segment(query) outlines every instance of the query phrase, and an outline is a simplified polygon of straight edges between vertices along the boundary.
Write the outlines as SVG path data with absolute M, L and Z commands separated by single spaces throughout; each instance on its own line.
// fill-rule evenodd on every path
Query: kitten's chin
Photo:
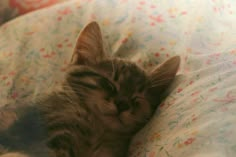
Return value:
M 134 129 L 134 124 L 136 124 L 137 123 L 135 119 L 131 114 L 129 110 L 119 113 L 117 107 L 112 103 L 103 103 L 103 105 L 99 106 L 98 104 L 99 115 L 101 115 L 97 117 L 101 118 L 102 123 L 106 126 L 105 127 L 113 131 L 117 132 L 121 132 L 125 133 L 132 132 Z
M 134 119 L 128 118 L 129 117 L 130 117 L 129 113 L 127 113 L 123 112 L 125 113 L 121 113 L 118 115 L 117 113 L 113 115 L 107 115 L 102 118 L 102 120 L 106 127 L 111 130 L 115 132 L 125 133 L 129 133 L 134 131 L 133 127 Z
M 127 111 L 128 112 L 124 112 L 119 115 L 119 118 L 121 122 L 123 125 L 123 126 L 128 127 L 130 128 L 135 122 L 133 118 L 131 118 L 131 116 L 129 112 Z
M 132 133 L 136 132 L 142 127 L 144 123 L 140 121 L 141 120 L 135 118 L 129 111 L 126 111 L 124 112 L 119 115 L 119 119 L 123 127 L 127 133 Z
M 114 115 L 104 115 L 101 119 L 106 128 L 115 132 L 124 132 L 125 128 L 125 124 L 124 126 L 123 122 L 117 114 L 112 114 Z

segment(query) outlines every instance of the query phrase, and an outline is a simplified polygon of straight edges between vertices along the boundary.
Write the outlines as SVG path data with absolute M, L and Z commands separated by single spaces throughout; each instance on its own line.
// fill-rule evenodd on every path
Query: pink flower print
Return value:
M 43 52 L 45 51 L 45 48 L 42 48 L 38 51 Z
M 56 54 L 56 52 L 52 51 L 51 54 L 51 56 L 55 56 Z
M 147 3 L 144 1 L 140 1 L 139 4 L 141 5 L 145 5 Z
M 137 59 L 139 60 L 136 62 L 141 63 L 142 63 L 142 60 L 141 59 Z
M 11 76 L 13 76 L 17 73 L 15 71 L 11 71 L 11 73 L 10 71 L 8 75 Z
M 173 99 L 168 101 L 169 102 L 162 103 L 160 106 L 160 108 L 164 108 L 162 107 L 168 108 L 173 105 L 176 101 L 176 99 L 174 97 Z
M 131 22 L 134 23 L 136 22 L 136 18 L 134 17 L 132 17 Z
M 189 145 L 193 143 L 195 140 L 195 138 L 189 138 L 185 141 L 184 142 L 185 145 Z
M 189 85 L 191 85 L 195 82 L 191 80 L 189 83 Z
M 192 103 L 195 104 L 199 99 L 198 98 L 194 98 L 193 100 L 192 98 Z
M 91 14 L 90 19 L 92 20 L 96 20 L 97 16 L 95 14 Z
M 207 66 L 208 65 L 212 62 L 211 61 L 209 58 L 206 62 Z
M 148 156 L 149 157 L 155 157 L 155 154 L 157 154 L 153 151 L 149 153 Z
M 68 7 L 65 8 L 60 10 L 58 10 L 58 14 L 61 15 L 56 19 L 59 21 L 61 21 L 63 16 L 67 15 L 71 13 L 72 13 L 71 9 Z
M 160 104 L 159 107 L 162 108 L 164 107 L 166 103 L 164 103 L 164 102 Z
M 155 23 L 153 22 L 150 23 L 151 26 L 155 26 Z
M 9 86 L 11 85 L 11 82 L 9 81 L 4 85 Z
M 217 53 L 213 53 L 215 54 L 210 55 L 210 58 L 213 58 L 218 59 L 220 57 L 221 53 L 219 52 Z
M 155 55 L 155 57 L 159 57 L 160 55 L 161 54 L 157 52 L 153 55 Z
M 23 83 L 28 85 L 29 83 L 30 85 L 30 79 L 27 77 L 22 77 L 21 80 Z
M 214 7 L 213 8 L 214 12 L 217 12 L 215 13 L 220 12 L 220 8 Z
M 121 39 L 123 40 L 120 42 L 125 43 L 128 41 L 128 38 L 123 38 L 125 39 Z
M 37 31 L 27 31 L 29 32 L 25 32 L 25 35 L 32 35 Z
M 68 7 L 65 8 L 61 10 L 58 10 L 58 13 L 62 15 L 67 15 L 71 13 L 72 12 L 70 8 Z
M 18 97 L 18 93 L 17 92 L 13 92 L 11 96 L 14 100 L 15 99 Z
M 66 45 L 68 46 L 66 47 L 70 47 L 74 46 L 70 43 Z
M 64 46 L 62 44 L 58 44 L 57 46 L 58 48 L 62 48 Z
M 165 51 L 165 48 L 163 46 L 161 49 L 160 47 L 160 51 Z
M 161 136 L 160 133 L 154 133 L 150 138 L 149 140 L 151 141 L 158 140 L 162 137 Z
M 142 59 L 138 59 L 138 61 L 137 61 L 139 64 L 143 62 Z
M 135 8 L 138 10 L 142 10 L 142 7 L 137 6 L 139 7 Z
M 231 103 L 235 101 L 236 100 L 236 96 L 232 95 L 231 92 L 228 92 L 224 98 L 220 99 L 216 98 L 218 99 L 214 99 L 214 101 L 219 102 L 227 103 Z
M 151 67 L 154 65 L 151 63 L 149 63 L 148 66 Z
M 185 67 L 184 70 L 185 73 L 187 73 L 191 70 L 187 67 Z
M 192 122 L 197 120 L 197 118 L 195 114 L 193 114 L 192 117 Z
M 58 21 L 61 21 L 62 19 L 61 15 L 60 17 L 57 18 Z
M 198 91 L 196 91 L 192 93 L 191 96 L 196 96 L 201 92 Z
M 178 88 L 177 90 L 177 94 L 178 93 L 182 92 L 183 89 L 182 88 Z
M 67 68 L 63 67 L 60 69 L 61 72 L 65 72 Z
M 11 52 L 6 52 L 8 53 L 3 53 L 4 58 L 5 57 L 9 57 L 13 55 L 13 53 Z
M 163 15 L 159 15 L 155 17 L 151 15 L 148 17 L 156 22 L 160 23 L 164 22 L 164 20 L 162 16 Z
M 225 107 L 225 106 L 221 108 L 221 111 L 224 112 L 228 111 L 228 107 Z
M 52 52 L 48 54 L 44 54 L 43 57 L 46 58 L 51 58 L 56 55 L 56 52 L 52 51 Z
M 60 69 L 61 72 L 65 72 L 68 66 L 69 62 L 70 61 L 64 60 L 63 65 Z
M 181 15 L 186 15 L 187 13 L 187 11 L 183 11 L 182 10 Z
M 155 5 L 151 5 L 150 7 L 151 9 L 155 9 L 157 7 Z
M 210 88 L 209 91 L 209 92 L 213 92 L 219 88 L 215 87 L 212 87 L 214 88 Z
M 63 64 L 66 65 L 68 65 L 68 61 L 66 60 L 64 60 Z
M 189 53 L 193 52 L 192 51 L 192 48 L 189 47 L 185 50 Z
M 231 51 L 232 54 L 236 54 L 236 49 L 232 50 Z
M 138 141 L 133 144 L 136 146 L 141 146 L 143 143 L 140 141 Z
M 8 77 L 9 76 L 4 76 L 3 75 L 2 80 L 6 80 Z
M 234 64 L 236 65 L 236 60 L 234 60 L 233 63 Z
M 48 54 L 46 54 L 42 56 L 44 57 L 42 58 L 48 58 L 52 57 Z

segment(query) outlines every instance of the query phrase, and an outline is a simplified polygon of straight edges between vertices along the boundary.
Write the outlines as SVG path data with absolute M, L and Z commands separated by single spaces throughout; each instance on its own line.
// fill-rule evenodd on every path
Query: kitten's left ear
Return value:
M 160 101 L 158 97 L 159 97 L 160 94 L 164 92 L 164 91 L 173 80 L 174 79 L 178 69 L 180 62 L 180 57 L 178 56 L 174 56 L 163 63 L 156 68 L 154 70 L 150 75 L 149 78 L 149 84 L 148 91 L 147 91 L 149 95 L 152 99 L 156 99 L 153 101 Z
M 93 64 L 97 62 L 103 58 L 104 57 L 103 44 L 101 31 L 99 25 L 96 23 L 98 22 L 92 22 L 85 26 L 84 28 L 80 33 L 75 47 L 74 50 L 71 61 L 72 64 Z

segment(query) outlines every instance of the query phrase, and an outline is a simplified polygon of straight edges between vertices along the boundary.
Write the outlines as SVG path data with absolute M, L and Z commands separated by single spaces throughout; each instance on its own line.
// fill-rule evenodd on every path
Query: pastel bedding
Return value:
M 151 122 L 134 138 L 131 148 L 131 157 L 236 157 L 236 24 L 236 0 L 180 0 L 176 1 L 170 0 L 68 0 L 61 3 L 32 12 L 23 15 L 7 22 L 1 21 L 0 32 L 0 106 L 9 105 L 16 105 L 36 99 L 40 95 L 50 92 L 62 79 L 66 67 L 69 62 L 76 38 L 82 27 L 89 22 L 96 20 L 100 24 L 104 37 L 107 52 L 113 55 L 129 59 L 150 70 L 156 65 L 175 55 L 181 56 L 182 61 L 179 69 L 177 78 L 167 92 L 168 96 L 162 103 Z M 1 19 L 8 19 L 4 17 L 10 15 L 1 10 Z M 18 7 L 15 11 L 14 17 L 21 14 Z M 21 5 L 26 5 L 31 1 L 23 0 Z M 47 0 L 41 1 L 46 4 Z

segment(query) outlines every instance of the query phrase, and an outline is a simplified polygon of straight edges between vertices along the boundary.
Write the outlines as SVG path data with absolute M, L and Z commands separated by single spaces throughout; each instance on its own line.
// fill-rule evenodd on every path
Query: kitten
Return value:
M 58 89 L 45 98 L 38 100 L 35 105 L 22 107 L 22 109 L 13 111 L 4 109 L 0 112 L 5 113 L 9 112 L 14 118 L 11 120 L 4 119 L 5 122 L 0 123 L 0 144 L 4 145 L 10 151 L 17 151 L 23 153 L 7 153 L 1 157 L 62 157 L 127 157 L 129 144 L 132 138 L 148 121 L 152 116 L 161 101 L 161 96 L 167 87 L 175 77 L 180 61 L 178 56 L 170 58 L 165 62 L 155 68 L 153 72 L 147 73 L 135 64 L 129 61 L 117 58 L 108 57 L 104 52 L 101 32 L 97 22 L 91 22 L 82 30 L 78 38 L 74 52 L 63 83 Z

